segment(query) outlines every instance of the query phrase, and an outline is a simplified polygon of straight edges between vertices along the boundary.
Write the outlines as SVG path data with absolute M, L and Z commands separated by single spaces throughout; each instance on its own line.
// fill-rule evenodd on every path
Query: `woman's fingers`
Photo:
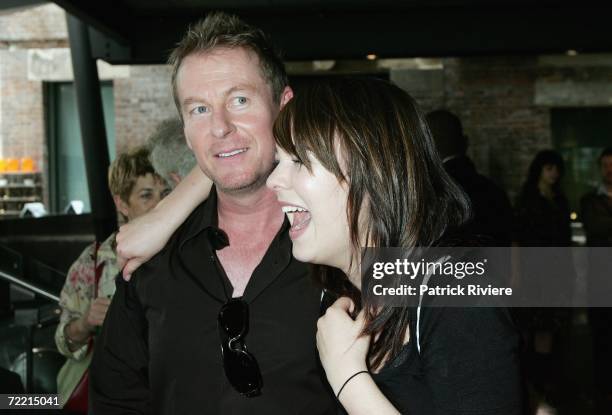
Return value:
M 330 308 L 332 308 L 345 311 L 345 312 L 350 313 L 353 311 L 355 306 L 353 302 L 350 298 L 346 297 L 339 297 Z

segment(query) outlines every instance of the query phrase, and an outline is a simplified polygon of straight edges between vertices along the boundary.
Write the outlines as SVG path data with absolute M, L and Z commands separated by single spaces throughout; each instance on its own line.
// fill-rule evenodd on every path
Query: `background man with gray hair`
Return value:
M 190 172 L 197 163 L 194 155 L 190 148 L 187 146 L 182 123 L 179 118 L 170 118 L 160 122 L 156 127 L 156 131 L 149 139 L 147 145 L 150 151 L 150 160 L 156 172 L 173 188 Z

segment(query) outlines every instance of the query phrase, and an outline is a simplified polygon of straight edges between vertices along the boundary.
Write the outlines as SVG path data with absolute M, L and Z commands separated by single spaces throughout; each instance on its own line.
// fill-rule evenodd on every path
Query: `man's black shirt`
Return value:
M 328 391 L 318 360 L 315 341 L 316 323 L 319 316 L 321 291 L 309 278 L 307 265 L 292 258 L 287 220 L 276 236 L 261 262 L 254 271 L 242 297 L 249 304 L 249 330 L 245 341 L 249 350 L 256 358 L 262 373 L 263 385 L 261 397 L 245 398 L 230 386 L 224 373 L 217 322 L 218 312 L 227 299 L 225 293 L 232 293 L 232 285 L 214 261 L 214 248 L 220 236 L 217 226 L 216 194 L 213 190 L 210 198 L 197 208 L 160 253 L 136 271 L 130 284 L 117 277 L 117 290 L 107 314 L 101 335 L 97 338 L 91 369 L 91 401 L 95 415 L 135 413 L 188 414 L 319 414 L 335 413 L 336 403 Z

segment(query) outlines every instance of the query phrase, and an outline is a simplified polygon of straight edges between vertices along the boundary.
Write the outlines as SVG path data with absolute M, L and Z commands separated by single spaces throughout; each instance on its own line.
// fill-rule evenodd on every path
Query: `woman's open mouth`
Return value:
M 286 214 L 290 222 L 291 226 L 289 233 L 290 238 L 293 240 L 299 237 L 304 232 L 311 220 L 311 216 L 310 212 L 306 209 L 300 206 L 286 204 L 282 206 L 282 211 Z

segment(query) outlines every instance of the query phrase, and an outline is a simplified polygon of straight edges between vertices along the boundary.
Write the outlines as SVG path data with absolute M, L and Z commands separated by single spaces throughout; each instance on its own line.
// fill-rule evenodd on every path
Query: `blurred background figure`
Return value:
M 592 304 L 596 302 L 595 298 L 612 298 L 612 271 L 606 268 L 606 260 L 610 255 L 610 250 L 600 249 L 604 247 L 612 247 L 612 146 L 603 150 L 599 158 L 599 165 L 601 172 L 601 182 L 595 190 L 584 195 L 581 201 L 582 218 L 587 239 L 587 246 L 598 248 L 590 250 L 587 282 L 589 287 L 589 296 Z M 612 372 L 612 335 L 610 331 L 612 327 L 612 308 L 590 308 L 589 313 L 589 320 L 593 342 L 594 378 L 596 387 L 596 413 L 607 414 L 612 413 L 612 382 L 610 376 Z
M 147 144 L 150 151 L 150 160 L 156 172 L 173 188 L 189 173 L 196 164 L 196 159 L 191 150 L 187 145 L 184 134 L 182 122 L 177 118 L 169 118 L 159 123 L 155 128 L 155 132 L 149 139 Z
M 88 246 L 70 268 L 60 296 L 61 318 L 55 334 L 56 345 L 61 354 L 68 358 L 58 375 L 58 389 L 62 402 L 66 402 L 77 388 L 86 394 L 87 388 L 83 379 L 91 359 L 95 334 L 104 321 L 108 307 L 115 290 L 115 278 L 119 272 L 115 249 L 115 232 L 103 242 L 95 242 Z M 149 160 L 149 151 L 144 147 L 131 152 L 119 155 L 110 166 L 108 177 L 109 189 L 113 197 L 117 210 L 124 221 L 130 221 L 148 212 L 169 192 L 169 188 L 162 178 L 156 174 Z M 74 398 L 68 406 L 78 411 L 83 408 L 69 405 L 77 405 Z
M 582 217 L 587 238 L 587 244 L 590 246 L 612 246 L 612 146 L 603 150 L 599 158 L 599 163 L 601 171 L 601 182 L 597 188 L 583 197 L 581 203 L 582 213 Z
M 0 390 L 3 393 L 21 394 L 24 393 L 24 388 L 20 378 L 18 374 L 16 373 L 0 367 Z
M 546 247 L 561 246 L 571 246 L 570 211 L 568 201 L 561 189 L 561 179 L 564 173 L 564 163 L 560 154 L 552 150 L 543 150 L 536 154 L 528 169 L 527 178 L 523 185 L 516 204 L 517 230 L 518 243 L 522 246 Z
M 550 247 L 570 247 L 572 243 L 571 234 L 569 203 L 561 188 L 561 182 L 564 172 L 564 162 L 560 154 L 552 150 L 542 150 L 536 154 L 528 169 L 527 176 L 517 200 L 515 210 L 515 242 L 522 247 L 540 247 L 549 249 L 524 249 L 520 251 L 521 269 L 521 287 L 537 295 L 557 296 L 558 304 L 571 306 L 575 276 L 573 258 L 565 251 L 550 249 Z M 541 406 L 550 403 L 555 407 L 562 394 L 564 374 L 563 363 L 563 348 L 567 344 L 571 327 L 571 308 L 533 308 L 520 310 L 519 318 L 525 341 L 524 360 L 525 370 L 530 383 L 532 405 Z M 538 273 L 531 273 L 525 270 L 537 270 L 540 264 L 546 264 L 548 279 Z M 553 275 L 555 280 L 551 281 Z
M 506 193 L 490 179 L 478 173 L 473 162 L 466 154 L 469 145 L 468 138 L 464 134 L 460 119 L 452 113 L 446 110 L 437 110 L 427 114 L 427 120 L 437 148 L 446 170 L 449 174 L 463 189 L 470 199 L 473 211 L 473 217 L 468 226 L 469 231 L 483 238 L 484 245 L 493 246 L 509 246 L 511 242 L 512 228 L 512 208 Z

